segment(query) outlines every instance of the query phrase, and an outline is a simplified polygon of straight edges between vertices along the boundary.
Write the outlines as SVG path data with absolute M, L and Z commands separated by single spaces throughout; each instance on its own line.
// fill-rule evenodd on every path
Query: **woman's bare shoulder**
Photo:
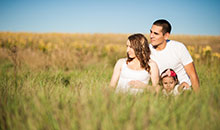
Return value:
M 122 58 L 118 59 L 118 61 L 116 63 L 117 66 L 122 66 L 122 64 L 126 62 L 126 58 Z
M 150 58 L 149 63 L 150 67 L 158 67 L 156 62 L 151 59 Z
M 122 58 L 118 59 L 117 63 L 123 64 L 122 63 L 126 62 L 126 58 Z

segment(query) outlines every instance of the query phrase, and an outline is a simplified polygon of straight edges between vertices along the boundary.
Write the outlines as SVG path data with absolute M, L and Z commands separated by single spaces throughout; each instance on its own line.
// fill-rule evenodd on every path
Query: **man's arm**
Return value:
M 190 78 L 192 85 L 193 90 L 196 92 L 198 92 L 200 90 L 199 79 L 197 74 L 196 71 L 195 67 L 193 62 L 192 62 L 188 64 L 184 66 L 184 67 L 186 71 L 186 72 Z

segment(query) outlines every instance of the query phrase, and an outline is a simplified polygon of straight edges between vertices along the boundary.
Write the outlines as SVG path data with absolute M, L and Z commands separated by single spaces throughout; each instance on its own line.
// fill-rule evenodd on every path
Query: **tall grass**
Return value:
M 187 92 L 177 97 L 166 97 L 161 94 L 156 95 L 147 91 L 136 96 L 128 94 L 117 94 L 111 89 L 108 86 L 112 73 L 115 62 L 119 57 L 125 57 L 124 51 L 120 48 L 125 48 L 125 46 L 116 44 L 116 48 L 112 43 L 108 42 L 101 45 L 97 43 L 93 43 L 94 46 L 85 46 L 77 48 L 78 44 L 71 46 L 54 48 L 49 51 L 41 50 L 40 48 L 36 48 L 32 45 L 26 48 L 18 46 L 16 64 L 13 60 L 8 50 L 10 46 L 6 47 L 6 43 L 4 41 L 4 47 L 0 48 L 0 129 L 57 129 L 80 129 L 84 130 L 103 129 L 126 129 L 130 130 L 143 129 L 161 129 L 165 130 L 176 129 L 196 129 L 194 130 L 220 129 L 220 102 L 219 98 L 220 90 L 220 71 L 219 67 L 220 62 L 219 57 L 212 57 L 212 51 L 208 50 L 201 52 L 195 49 L 192 55 L 199 53 L 199 58 L 195 59 L 195 63 L 201 86 L 200 93 Z M 109 39 L 105 37 L 97 36 L 97 42 L 101 39 Z M 17 67 L 15 80 L 14 71 L 14 67 Z M 81 44 L 87 45 L 85 42 Z

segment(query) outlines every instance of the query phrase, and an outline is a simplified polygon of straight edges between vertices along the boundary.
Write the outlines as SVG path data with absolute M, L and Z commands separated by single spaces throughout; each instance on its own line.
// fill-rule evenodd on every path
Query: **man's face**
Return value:
M 162 27 L 161 26 L 153 25 L 150 31 L 150 38 L 152 46 L 158 46 L 165 42 L 167 38 L 165 34 L 164 36 L 162 32 Z

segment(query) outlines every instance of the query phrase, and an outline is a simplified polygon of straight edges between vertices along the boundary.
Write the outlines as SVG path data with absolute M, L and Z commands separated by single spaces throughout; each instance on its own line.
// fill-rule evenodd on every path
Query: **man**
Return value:
M 192 84 L 193 91 L 198 92 L 200 88 L 199 84 L 199 80 L 196 71 L 192 58 L 188 51 L 184 45 L 185 44 L 176 41 L 170 40 L 168 40 L 171 30 L 171 26 L 169 22 L 163 19 L 159 20 L 155 21 L 152 26 L 150 31 L 150 35 L 151 45 L 149 46 L 151 50 L 151 59 L 153 59 L 158 65 L 159 70 L 161 74 L 165 69 L 170 68 L 171 68 L 177 73 L 178 77 L 180 83 L 185 82 L 189 84 L 191 86 Z

